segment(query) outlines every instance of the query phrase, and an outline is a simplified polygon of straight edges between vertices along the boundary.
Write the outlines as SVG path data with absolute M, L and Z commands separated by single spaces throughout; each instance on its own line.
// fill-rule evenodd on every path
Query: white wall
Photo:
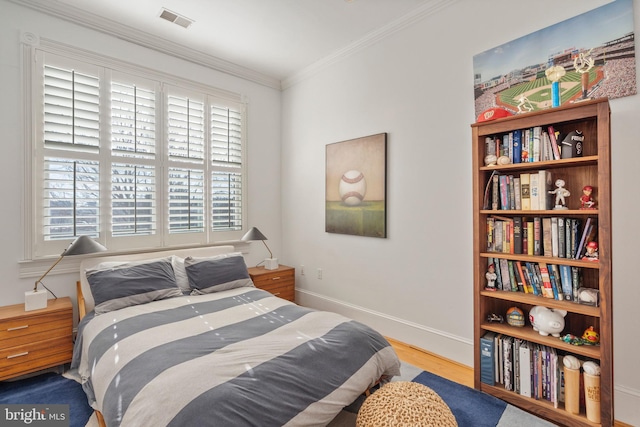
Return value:
M 24 219 L 22 204 L 23 173 L 25 161 L 23 155 L 26 144 L 22 122 L 22 74 L 20 32 L 31 32 L 38 36 L 138 65 L 159 70 L 218 88 L 242 94 L 248 102 L 249 117 L 248 134 L 250 145 L 248 163 L 250 167 L 248 196 L 251 201 L 248 207 L 248 223 L 257 226 L 269 239 L 269 246 L 276 254 L 280 253 L 281 244 L 280 197 L 280 155 L 281 91 L 273 89 L 162 54 L 14 4 L 4 0 L 0 0 L 0 9 L 5 20 L 0 29 L 0 81 L 2 97 L 0 104 L 0 127 L 2 134 L 0 145 L 0 175 L 2 202 L 0 221 L 3 229 L 0 241 L 0 305 L 23 303 L 24 292 L 30 290 L 36 277 L 20 278 L 20 265 L 25 269 L 30 267 L 23 260 L 24 237 L 22 223 Z M 71 296 L 75 302 L 75 283 L 78 278 L 78 273 L 59 273 L 71 269 L 64 266 L 66 259 L 45 278 L 45 284 L 59 296 Z M 246 256 L 248 265 L 255 265 L 269 254 L 259 241 Z
M 298 298 L 303 304 L 338 311 L 377 327 L 382 333 L 472 366 L 472 248 L 471 123 L 475 121 L 473 94 L 473 55 L 607 3 L 601 0 L 580 0 L 520 2 L 505 0 L 458 0 L 447 8 L 337 62 L 305 72 L 303 77 L 283 92 L 283 177 L 282 181 L 284 262 L 297 267 Z M 637 368 L 638 341 L 635 326 L 640 287 L 635 283 L 638 233 L 637 214 L 640 210 L 640 198 L 636 197 L 640 106 L 637 95 L 611 101 L 612 117 L 614 298 L 616 419 L 640 426 L 640 372 Z M 324 196 L 325 144 L 387 131 L 388 137 L 388 238 L 382 239 L 331 234 L 324 232 Z M 636 34 L 640 30 L 640 0 L 635 1 Z M 316 278 L 316 268 L 323 268 L 323 279 Z M 303 264 L 306 275 L 299 275 Z

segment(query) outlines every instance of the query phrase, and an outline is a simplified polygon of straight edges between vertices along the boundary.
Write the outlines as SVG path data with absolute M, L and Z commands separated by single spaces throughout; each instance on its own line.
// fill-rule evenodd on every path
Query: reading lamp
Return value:
M 37 280 L 35 282 L 33 291 L 29 291 L 25 292 L 25 311 L 29 311 L 33 310 L 46 308 L 47 304 L 47 291 L 51 292 L 53 296 L 57 299 L 56 295 L 47 288 L 42 282 L 45 277 L 65 256 L 88 254 L 107 250 L 104 246 L 96 242 L 85 234 L 76 238 L 62 253 L 52 266 Z M 41 284 L 46 290 L 38 290 L 38 284 Z
M 269 252 L 271 258 L 265 258 L 264 263 L 265 269 L 269 270 L 273 270 L 277 269 L 279 265 L 277 258 L 273 258 L 272 252 L 271 251 L 265 242 L 267 239 L 256 227 L 252 227 L 241 239 L 243 241 L 250 241 L 261 240 Z

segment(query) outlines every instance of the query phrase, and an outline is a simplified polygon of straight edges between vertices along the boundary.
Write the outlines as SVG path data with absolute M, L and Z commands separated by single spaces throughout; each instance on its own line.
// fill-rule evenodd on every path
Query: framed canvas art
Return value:
M 633 0 L 618 0 L 475 55 L 473 59 L 475 111 L 476 115 L 496 107 L 504 109 L 514 114 L 544 109 L 584 100 L 605 97 L 612 99 L 636 94 L 636 72 Z
M 326 164 L 325 231 L 331 233 L 386 238 L 386 151 L 387 133 L 381 133 L 375 135 L 367 136 L 326 145 Z

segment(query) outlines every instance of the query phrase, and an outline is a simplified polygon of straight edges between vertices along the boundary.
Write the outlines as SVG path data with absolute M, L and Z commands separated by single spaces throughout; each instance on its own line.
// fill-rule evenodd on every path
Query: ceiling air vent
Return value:
M 184 16 L 178 14 L 167 9 L 163 8 L 160 14 L 160 18 L 164 19 L 168 21 L 176 24 L 184 28 L 188 28 L 194 21 Z

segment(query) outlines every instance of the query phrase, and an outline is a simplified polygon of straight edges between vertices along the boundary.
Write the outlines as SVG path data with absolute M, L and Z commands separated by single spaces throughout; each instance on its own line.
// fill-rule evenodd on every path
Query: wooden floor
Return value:
M 473 369 L 467 366 L 439 356 L 422 349 L 397 341 L 387 337 L 387 339 L 391 344 L 402 361 L 450 380 L 473 388 Z M 615 421 L 614 427 L 634 427 L 619 421 Z

